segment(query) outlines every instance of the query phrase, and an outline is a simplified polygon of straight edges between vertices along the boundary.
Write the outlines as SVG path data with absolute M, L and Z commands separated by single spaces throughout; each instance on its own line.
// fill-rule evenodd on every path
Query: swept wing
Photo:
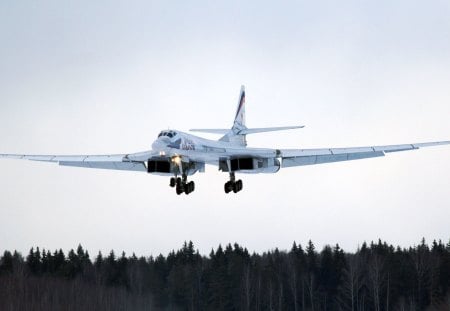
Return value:
M 450 144 L 450 141 L 442 141 L 438 142 L 433 142 L 408 144 L 377 146 L 362 147 L 340 148 L 307 149 L 284 149 L 280 150 L 282 155 L 282 167 L 289 167 L 320 164 L 325 163 L 345 161 L 384 156 L 387 153 L 403 151 L 416 150 L 420 148 Z
M 44 162 L 51 162 L 58 163 L 62 166 L 68 166 L 103 169 L 117 170 L 138 171 L 146 172 L 146 168 L 144 162 L 131 161 L 125 154 L 107 155 L 67 155 L 63 156 L 57 155 L 30 155 L 8 154 L 0 154 L 0 158 L 13 159 L 19 159 Z

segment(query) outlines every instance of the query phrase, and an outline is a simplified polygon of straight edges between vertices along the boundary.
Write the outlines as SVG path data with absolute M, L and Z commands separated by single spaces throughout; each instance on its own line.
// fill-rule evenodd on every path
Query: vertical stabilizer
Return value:
M 218 141 L 228 142 L 238 146 L 246 146 L 246 135 L 251 134 L 285 130 L 302 128 L 305 127 L 301 125 L 289 126 L 276 127 L 254 128 L 247 128 L 245 120 L 245 87 L 241 85 L 238 104 L 232 127 L 230 130 L 226 129 L 191 129 L 191 131 L 195 131 L 200 132 L 218 134 L 226 134 Z
M 244 134 L 239 134 L 242 130 L 246 129 L 245 114 L 245 88 L 242 84 L 241 88 L 236 112 L 232 128 L 227 134 L 220 139 L 220 141 L 224 141 L 233 143 L 240 146 L 246 146 L 246 139 Z
M 246 124 L 245 123 L 245 87 L 242 85 L 241 87 L 238 104 L 234 121 L 233 126 L 233 130 L 236 126 L 236 128 L 241 129 L 245 128 Z

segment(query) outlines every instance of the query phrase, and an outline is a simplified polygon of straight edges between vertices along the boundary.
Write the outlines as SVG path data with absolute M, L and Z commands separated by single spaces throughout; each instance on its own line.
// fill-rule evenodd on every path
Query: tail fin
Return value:
M 236 129 L 240 130 L 246 128 L 245 115 L 245 86 L 242 85 L 241 87 L 238 104 L 236 113 L 233 125 L 233 130 Z
M 246 146 L 247 144 L 246 139 L 246 135 L 239 133 L 243 130 L 247 130 L 245 119 L 245 87 L 243 84 L 240 91 L 238 104 L 234 120 L 233 125 L 230 131 L 224 136 L 219 140 L 233 143 L 240 146 Z
M 225 134 L 219 141 L 221 141 L 233 143 L 239 146 L 246 146 L 246 135 L 249 134 L 277 131 L 302 128 L 305 126 L 288 126 L 280 127 L 258 128 L 247 128 L 245 118 L 245 87 L 241 86 L 238 104 L 235 116 L 233 125 L 231 130 L 225 129 L 190 129 L 193 131 L 216 134 Z
M 246 146 L 246 141 L 245 134 L 241 133 L 243 130 L 247 130 L 245 119 L 245 86 L 242 85 L 241 88 L 236 112 L 233 124 L 231 129 L 191 129 L 190 131 L 202 132 L 206 133 L 219 134 L 225 135 L 218 141 L 230 142 L 240 146 Z

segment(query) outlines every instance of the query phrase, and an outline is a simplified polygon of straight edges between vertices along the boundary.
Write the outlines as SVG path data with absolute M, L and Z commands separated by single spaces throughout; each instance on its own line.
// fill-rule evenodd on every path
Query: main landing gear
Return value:
M 191 193 L 195 190 L 195 184 L 193 181 L 189 182 L 187 182 L 187 176 L 183 174 L 182 178 L 178 177 L 177 178 L 173 177 L 170 180 L 170 187 L 175 187 L 177 195 L 184 193 L 187 195 Z
M 230 181 L 226 182 L 224 186 L 224 190 L 227 194 L 231 192 L 232 190 L 235 194 L 243 189 L 243 184 L 242 180 L 238 180 L 236 181 L 234 172 L 231 172 L 230 175 Z
M 170 178 L 170 187 L 175 188 L 177 195 L 181 195 L 184 192 L 187 196 L 195 190 L 195 183 L 192 181 L 188 182 L 186 174 L 181 177 L 174 177 Z M 230 180 L 224 184 L 224 190 L 227 194 L 231 192 L 235 193 L 240 192 L 243 188 L 243 184 L 242 180 L 236 180 L 234 172 L 230 173 Z

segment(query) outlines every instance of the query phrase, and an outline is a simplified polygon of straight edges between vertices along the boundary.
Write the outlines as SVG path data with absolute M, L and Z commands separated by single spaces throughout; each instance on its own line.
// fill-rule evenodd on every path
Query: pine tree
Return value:
M 4 251 L 3 257 L 1 258 L 0 259 L 0 276 L 1 274 L 12 273 L 13 271 L 13 261 L 14 259 L 12 254 L 8 251 Z
M 48 272 L 49 266 L 49 258 L 47 258 L 47 253 L 45 249 L 44 248 L 42 252 L 41 267 L 41 272 L 45 274 L 46 273 Z
M 325 246 L 320 255 L 320 266 L 318 276 L 318 284 L 321 294 L 322 298 L 320 299 L 323 305 L 323 309 L 327 310 L 331 309 L 330 303 L 330 299 L 333 295 L 335 290 L 336 283 L 335 276 L 335 270 L 332 249 L 329 245 Z
M 99 251 L 97 256 L 96 257 L 94 264 L 94 265 L 97 269 L 101 269 L 104 259 L 103 261 L 103 256 L 101 252 L 102 251 Z
M 66 260 L 64 252 L 63 253 L 62 249 L 57 250 L 59 251 L 55 251 L 54 256 L 54 264 L 55 270 L 59 276 L 65 276 L 66 271 L 65 273 L 66 267 L 65 268 L 66 263 Z
M 33 246 L 30 250 L 28 257 L 27 255 L 26 263 L 29 270 L 32 274 L 36 275 L 40 273 L 41 267 L 41 257 L 40 252 L 38 247 L 37 247 L 35 252 Z
M 306 283 L 308 288 L 309 300 L 310 307 L 312 311 L 316 310 L 315 309 L 315 295 L 317 284 L 317 279 L 316 281 L 317 273 L 317 254 L 315 251 L 315 247 L 311 240 L 309 240 L 308 245 L 306 249 L 307 269 L 307 274 Z

